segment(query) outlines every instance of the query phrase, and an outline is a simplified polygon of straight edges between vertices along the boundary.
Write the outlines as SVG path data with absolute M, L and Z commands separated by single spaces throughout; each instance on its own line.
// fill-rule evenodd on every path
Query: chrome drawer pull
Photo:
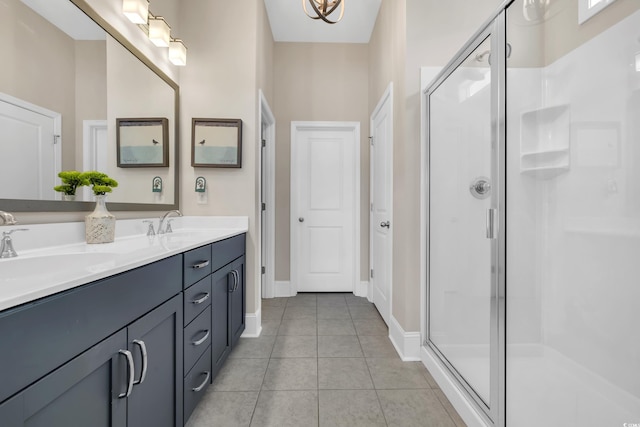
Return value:
M 132 391 L 134 383 L 134 363 L 132 355 L 130 351 L 126 350 L 119 350 L 119 354 L 121 354 L 125 356 L 127 360 L 129 374 L 127 391 L 118 395 L 118 398 L 122 398 L 129 397 Z
M 209 265 L 210 261 L 208 260 L 207 260 L 191 266 L 194 269 L 200 269 L 205 267 Z
M 210 330 L 206 330 L 203 332 L 206 332 L 204 336 L 199 340 L 195 341 L 191 341 L 194 346 L 198 346 L 205 342 L 208 338 L 210 334 Z
M 206 374 L 206 377 L 204 381 L 200 386 L 191 389 L 195 392 L 200 392 L 205 386 L 209 381 L 210 376 L 210 372 L 209 371 L 205 371 L 204 374 Z
M 197 305 L 202 303 L 207 300 L 210 296 L 210 294 L 208 293 L 203 293 L 203 295 L 201 298 L 191 301 L 192 303 Z
M 141 351 L 142 359 L 142 370 L 141 375 L 139 380 L 134 381 L 134 384 L 142 384 L 146 377 L 148 365 L 147 350 L 144 341 L 140 340 L 133 340 L 133 343 L 139 346 Z

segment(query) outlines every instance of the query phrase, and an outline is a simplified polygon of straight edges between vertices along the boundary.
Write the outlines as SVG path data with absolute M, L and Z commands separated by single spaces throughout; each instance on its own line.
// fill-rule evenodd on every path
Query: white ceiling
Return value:
M 311 42 L 334 43 L 368 43 L 373 30 L 380 6 L 382 0 L 345 0 L 345 9 L 343 19 L 335 24 L 328 24 L 320 20 L 314 20 L 306 16 L 301 0 L 264 0 L 275 42 Z M 330 16 L 339 16 L 339 9 Z
M 105 31 L 100 27 L 77 7 L 69 1 L 65 0 L 22 0 L 22 2 L 53 24 L 72 38 L 76 40 L 105 40 Z

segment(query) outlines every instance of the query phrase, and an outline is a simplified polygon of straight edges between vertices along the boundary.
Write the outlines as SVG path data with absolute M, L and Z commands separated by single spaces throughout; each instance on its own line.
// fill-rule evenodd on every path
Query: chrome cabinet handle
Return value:
M 193 300 L 191 301 L 192 303 L 197 305 L 202 303 L 207 300 L 210 296 L 210 294 L 208 293 L 204 293 L 202 297 L 198 299 Z
M 210 261 L 208 260 L 204 261 L 201 261 L 200 263 L 192 265 L 192 268 L 195 269 L 200 269 L 205 267 L 209 265 Z
M 232 270 L 231 273 L 233 274 L 234 280 L 234 285 L 232 291 L 233 292 L 235 292 L 236 291 L 239 284 L 239 274 L 237 270 Z
M 204 374 L 206 374 L 206 377 L 202 384 L 199 386 L 191 389 L 195 392 L 200 392 L 205 386 L 209 381 L 210 376 L 210 372 L 209 371 L 205 371 Z
M 130 351 L 121 349 L 118 353 L 125 356 L 127 360 L 129 377 L 128 380 L 128 384 L 126 392 L 119 394 L 117 398 L 124 398 L 129 397 L 132 391 L 134 383 L 134 364 L 133 357 Z
M 201 345 L 203 343 L 207 340 L 210 335 L 210 330 L 205 330 L 205 335 L 200 339 L 196 341 L 192 341 L 192 345 L 197 346 Z
M 134 381 L 134 384 L 142 384 L 146 377 L 148 365 L 148 359 L 146 346 L 143 340 L 133 340 L 134 344 L 139 346 L 141 351 L 142 359 L 142 371 L 139 380 Z

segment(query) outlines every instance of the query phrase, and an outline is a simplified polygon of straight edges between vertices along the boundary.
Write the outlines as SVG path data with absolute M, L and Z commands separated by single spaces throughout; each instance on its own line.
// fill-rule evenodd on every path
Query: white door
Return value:
M 370 179 L 371 197 L 370 232 L 370 263 L 371 271 L 370 276 L 373 302 L 384 320 L 388 325 L 391 307 L 392 253 L 392 184 L 393 144 L 392 87 L 391 83 L 371 116 Z
M 359 123 L 325 122 L 292 122 L 291 154 L 291 277 L 293 290 L 306 292 L 354 292 L 359 263 Z
M 85 120 L 83 123 L 83 171 L 89 171 L 93 170 L 102 171 L 108 170 L 107 163 L 108 153 L 107 120 Z M 88 187 L 83 187 L 83 200 L 88 201 L 94 200 L 93 191 Z
M 45 114 L 34 110 L 39 108 L 20 100 L 3 95 L 0 100 L 0 182 L 12 185 L 2 185 L 0 189 L 0 199 L 11 199 L 52 200 L 60 198 L 59 194 L 54 191 L 53 187 L 60 184 L 57 174 L 61 169 L 61 155 L 59 135 L 59 114 L 52 112 Z

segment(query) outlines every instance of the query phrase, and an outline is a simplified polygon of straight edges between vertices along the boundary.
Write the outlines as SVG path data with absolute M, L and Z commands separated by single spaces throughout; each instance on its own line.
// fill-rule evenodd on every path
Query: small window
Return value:
M 582 24 L 608 6 L 616 0 L 579 0 L 579 17 L 578 15 L 579 24 Z

